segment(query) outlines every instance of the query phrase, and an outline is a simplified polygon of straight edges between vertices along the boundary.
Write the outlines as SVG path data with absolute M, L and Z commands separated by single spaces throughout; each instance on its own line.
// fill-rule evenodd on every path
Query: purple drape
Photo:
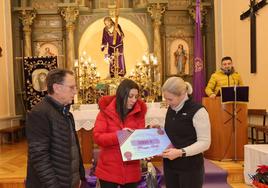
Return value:
M 197 102 L 201 103 L 202 101 L 202 97 L 205 96 L 205 91 L 204 93 L 205 87 L 204 70 L 203 51 L 202 41 L 201 24 L 200 2 L 200 0 L 196 0 L 196 12 L 195 29 L 194 48 L 194 55 L 193 82 L 193 98 L 195 102 Z

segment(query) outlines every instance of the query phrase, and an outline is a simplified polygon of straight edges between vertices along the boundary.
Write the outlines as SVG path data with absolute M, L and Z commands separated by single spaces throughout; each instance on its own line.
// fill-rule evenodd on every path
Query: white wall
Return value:
M 244 84 L 250 87 L 249 101 L 248 108 L 266 108 L 268 111 L 268 98 L 267 100 L 268 92 L 267 86 L 268 76 L 267 72 L 268 70 L 268 55 L 266 46 L 268 43 L 268 26 L 267 22 L 268 18 L 268 4 L 260 10 L 256 16 L 257 24 L 257 74 L 250 74 L 250 23 L 249 19 L 241 21 L 239 16 L 249 8 L 249 1 L 241 0 L 215 0 L 214 9 L 215 7 L 215 17 L 216 25 L 215 23 L 216 39 L 216 51 L 217 67 L 219 67 L 221 57 L 227 55 L 232 57 L 237 71 L 241 74 Z

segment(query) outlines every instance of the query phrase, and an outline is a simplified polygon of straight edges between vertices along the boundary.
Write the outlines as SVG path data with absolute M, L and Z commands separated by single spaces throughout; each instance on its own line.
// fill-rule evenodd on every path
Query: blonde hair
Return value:
M 186 94 L 191 95 L 193 91 L 193 89 L 190 83 L 189 82 L 185 82 L 181 77 L 169 77 L 165 82 L 162 87 L 162 92 L 166 92 L 165 91 L 173 94 L 179 96 L 183 95 L 184 93 L 188 93 Z

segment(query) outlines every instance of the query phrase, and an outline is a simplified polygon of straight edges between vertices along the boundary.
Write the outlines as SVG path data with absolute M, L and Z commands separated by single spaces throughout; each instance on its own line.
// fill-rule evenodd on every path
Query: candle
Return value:
M 100 73 L 98 72 L 97 71 L 96 78 L 99 82 L 100 77 Z
M 134 70 L 132 70 L 131 69 L 130 76 L 134 76 Z
M 91 63 L 92 59 L 89 55 L 88 60 L 89 63 L 90 61 Z
M 96 68 L 96 66 L 93 62 L 91 65 L 92 68 Z
M 74 97 L 74 104 L 77 104 L 78 102 L 78 97 L 77 93 Z
M 82 63 L 84 60 L 84 59 L 81 55 L 80 60 Z
M 150 53 L 149 57 L 150 55 L 150 59 L 154 59 L 155 58 L 153 53 Z
M 79 67 L 79 64 L 78 59 L 75 59 L 74 62 L 74 66 L 75 68 Z
M 158 64 L 157 59 L 155 56 L 153 59 L 153 65 L 157 65 Z
M 142 59 L 145 64 L 149 64 L 149 57 L 147 55 L 143 55 Z
M 85 60 L 84 65 L 85 68 L 88 67 L 88 62 L 86 61 Z

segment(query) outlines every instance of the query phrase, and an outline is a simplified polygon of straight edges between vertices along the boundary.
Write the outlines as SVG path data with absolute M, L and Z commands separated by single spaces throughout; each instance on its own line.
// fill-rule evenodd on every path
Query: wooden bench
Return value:
M 19 133 L 22 133 L 23 129 L 24 131 L 24 126 L 20 125 L 17 126 L 9 127 L 2 129 L 0 129 L 0 136 L 1 134 L 0 139 L 1 139 L 0 141 L 2 145 L 3 141 L 3 137 L 4 139 L 3 135 L 8 135 L 10 138 L 10 143 L 13 143 L 17 140 L 15 139 L 19 140 Z M 17 135 L 17 139 L 16 137 Z

